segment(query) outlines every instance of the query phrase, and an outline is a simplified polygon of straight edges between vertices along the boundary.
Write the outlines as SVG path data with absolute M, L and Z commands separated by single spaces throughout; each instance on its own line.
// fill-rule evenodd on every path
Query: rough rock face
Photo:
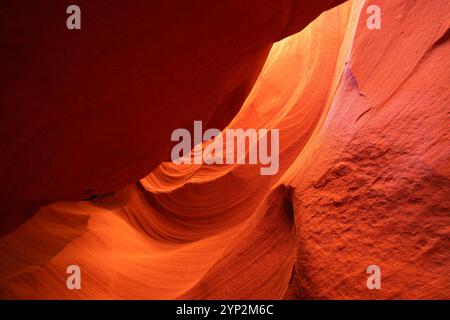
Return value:
M 1 102 L 6 118 L 1 118 L 2 150 L 6 150 L 1 166 L 2 230 L 9 231 L 25 219 L 17 212 L 31 213 L 29 208 L 55 200 L 74 200 L 94 194 L 116 191 L 88 201 L 58 202 L 44 206 L 29 220 L 0 240 L 0 297 L 5 298 L 237 299 L 450 298 L 449 270 L 450 208 L 449 118 L 450 44 L 448 37 L 450 2 L 442 0 L 376 0 L 382 11 L 382 29 L 368 30 L 366 8 L 375 1 L 350 1 L 323 14 L 306 27 L 319 13 L 343 1 L 285 1 L 250 1 L 194 2 L 179 19 L 167 19 L 179 2 L 145 1 L 124 5 L 129 28 L 149 31 L 126 38 L 127 32 L 111 23 L 118 17 L 117 8 L 104 4 L 92 9 L 99 15 L 89 20 L 98 25 L 94 38 L 86 36 L 50 44 L 55 35 L 36 28 L 36 34 L 19 33 L 36 53 L 33 57 L 22 52 L 21 59 L 8 65 L 5 72 L 12 80 L 2 89 Z M 257 165 L 176 165 L 166 162 L 172 145 L 156 141 L 178 127 L 192 128 L 192 120 L 204 120 L 208 127 L 229 128 L 280 128 L 280 169 L 277 176 L 261 176 Z M 66 267 L 72 263 L 82 267 L 83 290 L 66 290 Z M 382 268 L 382 289 L 368 291 L 366 267 L 373 264 Z M 1 57 L 3 61 L 21 46 L 10 33 Z M 166 51 L 154 51 L 154 39 L 167 42 Z M 2 30 L 13 29 L 13 21 L 1 16 Z M 39 64 L 35 77 L 26 76 L 25 70 Z M 184 33 L 168 40 L 167 33 L 182 28 Z M 159 13 L 146 25 L 146 10 Z M 73 55 L 71 59 L 77 64 L 65 65 L 64 55 Z M 21 87 L 34 89 L 26 94 L 17 90 Z M 127 52 L 113 56 L 114 47 Z M 46 46 L 33 42 L 41 36 Z M 1 14 L 15 9 L 12 3 Z M 53 46 L 55 54 L 44 55 Z M 108 36 L 113 30 L 118 39 Z
M 435 298 L 450 298 L 450 268 L 449 245 L 450 225 L 449 116 L 450 45 L 448 41 L 449 5 L 443 1 L 407 1 L 403 2 L 387 1 L 381 5 L 385 14 L 380 32 L 364 32 L 364 19 L 360 20 L 349 60 L 325 119 L 292 167 L 296 175 L 284 175 L 285 183 L 296 187 L 293 199 L 297 230 L 297 254 L 290 296 L 302 298 L 405 298 L 412 299 Z M 368 290 L 362 285 L 367 277 L 365 270 L 371 264 L 379 265 L 383 273 L 382 290 Z

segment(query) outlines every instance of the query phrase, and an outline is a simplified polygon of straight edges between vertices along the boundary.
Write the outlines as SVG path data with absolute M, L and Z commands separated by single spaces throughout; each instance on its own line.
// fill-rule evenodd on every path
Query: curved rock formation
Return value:
M 377 0 L 382 9 L 382 29 L 371 30 L 366 27 L 367 9 L 373 3 L 353 0 L 324 13 L 308 25 L 317 15 L 343 1 L 319 1 L 320 5 L 306 5 L 306 1 L 265 1 L 257 7 L 252 1 L 222 1 L 220 4 L 185 6 L 187 14 L 178 19 L 166 19 L 174 6 L 153 1 L 152 4 L 123 5 L 130 28 L 146 30 L 161 41 L 167 41 L 166 50 L 156 51 L 151 39 L 137 35 L 129 39 L 121 60 L 107 52 L 126 38 L 114 25 L 99 27 L 96 36 L 100 40 L 112 30 L 119 32 L 117 39 L 103 43 L 83 35 L 87 48 L 96 45 L 74 66 L 67 66 L 68 79 L 44 84 L 33 92 L 35 98 L 56 99 L 47 109 L 32 113 L 35 121 L 25 114 L 33 95 L 20 95 L 12 89 L 40 79 L 16 78 L 10 87 L 2 88 L 2 105 L 19 99 L 24 103 L 2 120 L 3 148 L 9 152 L 2 162 L 2 230 L 9 231 L 30 214 L 30 209 L 55 200 L 77 199 L 103 194 L 87 201 L 63 201 L 42 206 L 34 216 L 0 240 L 0 298 L 32 298 L 32 299 L 449 299 L 450 285 L 448 281 L 450 224 L 449 135 L 448 133 L 450 67 L 448 32 L 450 6 L 447 1 Z M 175 165 L 167 162 L 172 145 L 155 141 L 178 127 L 191 128 L 193 120 L 203 120 L 210 128 L 278 128 L 280 130 L 280 169 L 276 176 L 261 176 L 258 165 Z M 82 290 L 67 290 L 67 265 L 78 264 L 82 271 Z M 382 290 L 368 290 L 366 268 L 373 263 L 382 269 Z M 114 5 L 94 8 L 99 16 L 91 23 L 106 24 L 119 17 Z M 145 24 L 142 6 L 154 11 L 157 2 L 161 6 L 152 23 Z M 40 54 L 26 63 L 52 62 Z M 171 30 L 185 29 L 179 38 L 167 38 Z M 55 69 L 42 65 L 40 77 Z M 55 108 L 65 98 L 68 107 L 58 111 Z M 6 40 L 11 48 L 18 45 L 12 36 Z M 69 79 L 70 70 L 78 74 L 77 81 Z M 71 119 L 64 127 L 55 124 L 63 119 Z M 14 64 L 6 72 L 17 74 Z M 61 89 L 72 87 L 73 96 Z M 49 123 L 48 131 L 42 129 L 42 122 Z M 147 75 L 146 68 L 157 71 Z
M 302 0 L 252 0 L 243 2 L 239 0 L 215 1 L 202 0 L 190 1 L 133 1 L 125 4 L 109 0 L 76 2 L 82 10 L 82 29 L 75 31 L 66 30 L 66 2 L 51 0 L 44 3 L 30 3 L 25 7 L 21 3 L 10 1 L 4 2 L 0 11 L 2 46 L 0 55 L 3 83 L 0 93 L 2 112 L 0 127 L 2 137 L 0 171 L 1 234 L 5 234 L 24 221 L 42 205 L 61 200 L 79 200 L 114 191 L 146 176 L 163 161 L 168 161 L 172 144 L 166 141 L 174 129 L 189 127 L 193 120 L 202 120 L 211 127 L 224 128 L 238 111 L 252 87 L 274 41 L 300 30 L 321 13 L 344 0 L 323 0 L 314 5 Z

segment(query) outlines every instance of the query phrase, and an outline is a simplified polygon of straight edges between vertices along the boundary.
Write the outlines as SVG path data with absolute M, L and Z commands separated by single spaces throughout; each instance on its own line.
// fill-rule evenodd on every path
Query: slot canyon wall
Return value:
M 57 18 L 65 5 L 52 0 L 47 13 L 35 3 L 14 20 L 19 11 L 17 2 L 1 4 L 0 21 L 4 46 L 0 52 L 2 75 L 0 130 L 2 134 L 1 180 L 0 299 L 450 299 L 450 139 L 449 135 L 450 97 L 450 2 L 444 0 L 292 1 L 218 1 L 139 1 L 123 3 L 80 1 L 87 23 L 80 33 L 62 36 L 65 16 Z M 231 165 L 177 164 L 170 163 L 171 133 L 175 128 L 192 128 L 193 120 L 201 120 L 207 128 L 278 128 L 280 132 L 280 171 L 274 176 L 260 176 L 260 165 L 238 164 Z M 82 290 L 68 290 L 66 267 L 75 264 L 82 269 Z M 368 291 L 366 267 L 374 264 L 382 269 L 382 289 Z M 374 3 L 382 9 L 382 29 L 367 29 L 367 7 Z M 38 27 L 30 28 L 29 12 L 37 12 Z

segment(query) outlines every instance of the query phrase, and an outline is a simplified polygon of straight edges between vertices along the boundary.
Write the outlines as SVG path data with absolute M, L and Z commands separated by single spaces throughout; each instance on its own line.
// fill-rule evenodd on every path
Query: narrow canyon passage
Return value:
M 378 1 L 384 12 L 382 30 L 368 30 L 366 10 L 371 1 L 346 1 L 310 22 L 291 20 L 277 35 L 281 34 L 279 41 L 251 51 L 232 72 L 226 74 L 223 86 L 233 93 L 221 99 L 199 95 L 196 102 L 213 99 L 214 111 L 197 110 L 195 119 L 207 119 L 208 127 L 229 128 L 278 128 L 280 132 L 280 167 L 277 176 L 261 176 L 260 165 L 177 164 L 153 160 L 151 173 L 142 178 L 140 174 L 147 161 L 148 151 L 134 155 L 138 161 L 129 161 L 134 174 L 128 175 L 128 166 L 109 162 L 114 155 L 99 160 L 117 168 L 107 188 L 93 188 L 96 197 L 85 201 L 58 201 L 43 205 L 31 218 L 0 239 L 0 298 L 63 299 L 423 299 L 447 298 L 449 291 L 450 181 L 448 119 L 449 112 L 450 48 L 447 35 L 450 22 L 450 4 L 446 1 Z M 372 264 L 381 265 L 383 272 L 383 290 L 366 290 L 366 267 Z M 83 271 L 83 290 L 66 290 L 66 266 L 79 265 Z M 136 130 L 123 143 L 139 144 L 150 134 Z M 74 189 L 60 195 L 65 200 L 81 195 Z M 124 187 L 113 188 L 131 177 L 137 178 Z M 188 115 L 177 123 L 190 127 Z M 153 154 L 162 154 L 166 147 L 151 149 Z M 331 0 L 324 8 L 340 4 Z M 169 140 L 170 131 L 159 133 Z M 109 181 L 104 171 L 100 180 Z M 220 79 L 212 74 L 209 81 Z M 169 113 L 183 113 L 181 109 Z

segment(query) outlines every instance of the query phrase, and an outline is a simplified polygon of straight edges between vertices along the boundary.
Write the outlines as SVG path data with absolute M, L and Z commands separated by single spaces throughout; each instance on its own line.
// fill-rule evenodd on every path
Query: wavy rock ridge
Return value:
M 266 44 L 253 51 L 254 59 L 243 59 L 227 83 L 234 97 L 224 98 L 211 116 L 206 104 L 194 114 L 181 115 L 176 124 L 188 124 L 189 117 L 203 115 L 210 127 L 231 128 L 280 128 L 280 170 L 277 176 L 261 176 L 257 165 L 176 165 L 153 158 L 154 165 L 142 161 L 152 172 L 132 185 L 127 165 L 113 176 L 124 176 L 104 188 L 93 188 L 102 195 L 87 201 L 58 202 L 41 207 L 33 217 L 0 240 L 0 298 L 68 299 L 433 299 L 450 297 L 449 269 L 450 204 L 449 137 L 448 130 L 450 69 L 448 33 L 450 6 L 448 1 L 375 1 L 383 10 L 382 30 L 369 30 L 366 26 L 366 8 L 372 3 L 354 0 L 328 11 L 307 25 L 321 11 L 336 4 L 331 1 L 319 9 L 310 8 L 311 16 L 285 20 Z M 66 290 L 66 266 L 78 264 L 82 271 L 82 290 Z M 382 272 L 382 290 L 368 290 L 366 268 L 372 264 L 380 265 Z M 54 197 L 72 201 L 77 184 L 71 192 Z M 126 182 L 130 184 L 117 190 L 113 186 Z M 138 145 L 145 139 L 135 131 Z M 271 42 L 292 35 L 270 46 Z M 267 13 L 274 10 L 267 3 Z

